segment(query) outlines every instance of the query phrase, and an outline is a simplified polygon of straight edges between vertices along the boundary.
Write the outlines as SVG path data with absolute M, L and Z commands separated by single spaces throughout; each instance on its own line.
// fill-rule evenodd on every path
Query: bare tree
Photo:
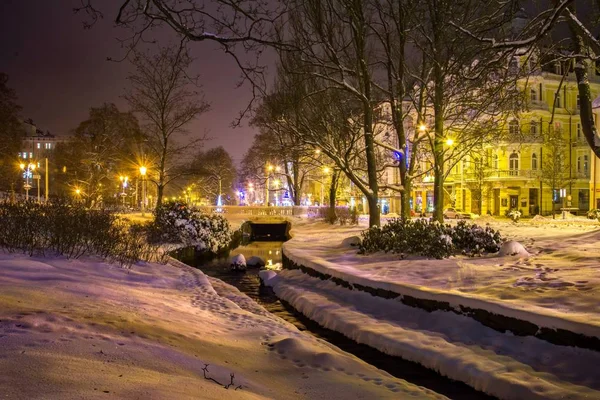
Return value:
M 483 32 L 504 30 L 506 21 L 502 18 L 490 18 L 497 10 L 491 8 L 491 0 L 465 0 L 453 1 L 423 0 L 413 11 L 410 17 L 414 28 L 410 33 L 410 41 L 421 55 L 425 66 L 430 66 L 427 74 L 412 74 L 425 89 L 425 121 L 429 114 L 433 120 L 432 134 L 428 136 L 432 157 L 434 177 L 434 219 L 443 221 L 444 191 L 444 182 L 452 167 L 472 150 L 498 136 L 509 112 L 517 112 L 520 107 L 519 100 L 521 96 L 517 88 L 518 71 L 509 69 L 509 62 L 515 50 L 490 50 L 477 41 L 458 34 L 456 25 Z
M 554 129 L 552 122 L 543 134 L 544 138 L 543 156 L 541 166 L 541 181 L 552 189 L 552 214 L 555 219 L 554 195 L 559 191 L 569 185 L 572 180 L 570 176 L 571 166 L 569 162 L 568 153 L 569 149 L 568 142 L 564 140 L 562 129 Z
M 497 35 L 490 35 L 490 32 L 478 31 L 460 26 L 459 22 L 455 20 L 454 24 L 464 37 L 475 39 L 484 44 L 489 48 L 504 51 L 508 49 L 518 49 L 522 51 L 536 47 L 555 47 L 556 61 L 564 62 L 568 60 L 572 60 L 578 88 L 580 104 L 580 114 L 582 130 L 588 144 L 596 156 L 600 157 L 600 137 L 594 123 L 592 108 L 593 101 L 589 81 L 589 74 L 596 69 L 600 58 L 600 41 L 597 35 L 597 21 L 599 17 L 600 4 L 573 0 L 555 0 L 546 2 L 536 2 L 540 10 L 532 15 L 517 36 Z M 496 0 L 497 15 L 505 15 L 509 18 L 514 18 L 516 12 L 521 10 L 515 9 L 513 2 L 507 2 L 500 0 Z M 563 27 L 567 28 L 568 36 L 560 31 Z
M 115 189 L 119 183 L 118 179 L 120 175 L 129 175 L 130 170 L 136 170 L 136 152 L 142 140 L 142 134 L 136 117 L 131 112 L 122 112 L 113 104 L 104 104 L 100 107 L 91 108 L 88 119 L 80 123 L 78 127 L 74 130 L 72 138 L 66 143 L 57 145 L 54 157 L 54 162 L 63 169 L 57 176 L 59 185 L 66 185 L 72 192 L 79 188 L 79 194 L 88 207 L 102 203 L 114 196 Z
M 196 154 L 192 163 L 190 170 L 192 181 L 198 184 L 200 191 L 216 200 L 221 196 L 226 195 L 231 195 L 233 184 L 236 178 L 236 170 L 232 158 L 223 147 L 219 147 L 200 152 Z
M 15 91 L 7 85 L 8 79 L 8 75 L 0 72 L 0 188 L 4 189 L 13 188 L 15 183 L 19 182 L 19 174 L 15 165 L 16 154 L 21 150 L 22 139 L 25 134 L 20 118 L 21 107 L 17 103 L 17 97 Z
M 280 101 L 276 95 L 263 97 L 263 102 L 252 121 L 253 125 L 258 127 L 262 130 L 256 137 L 250 152 L 246 155 L 244 166 L 251 168 L 260 175 L 264 175 L 265 159 L 281 167 L 276 173 L 286 180 L 287 186 L 291 200 L 296 206 L 301 204 L 303 186 L 310 174 L 319 166 L 315 159 L 315 149 L 289 130 L 276 119 L 282 116 L 271 114 L 278 112 L 278 106 L 272 103 Z M 250 165 L 252 160 L 257 158 L 254 167 Z
M 162 48 L 155 54 L 136 52 L 132 62 L 136 69 L 128 78 L 132 86 L 125 96 L 134 111 L 140 114 L 145 124 L 147 139 L 147 149 L 149 153 L 146 157 L 155 164 L 148 178 L 157 185 L 157 206 L 161 205 L 165 187 L 172 181 L 185 172 L 185 162 L 182 158 L 188 150 L 192 150 L 203 141 L 204 137 L 188 140 L 184 143 L 178 143 L 177 139 L 184 137 L 189 133 L 185 128 L 192 120 L 209 109 L 208 103 L 204 102 L 203 97 L 198 91 L 197 77 L 190 77 L 187 72 L 192 61 L 183 44 L 177 47 Z

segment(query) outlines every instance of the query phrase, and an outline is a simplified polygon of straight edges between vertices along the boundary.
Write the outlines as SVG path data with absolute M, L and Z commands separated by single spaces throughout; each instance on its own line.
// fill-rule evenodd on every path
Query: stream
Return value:
M 438 374 L 416 363 L 404 360 L 400 358 L 387 355 L 366 345 L 359 344 L 337 332 L 324 328 L 297 311 L 287 303 L 278 299 L 271 289 L 261 285 L 258 268 L 249 268 L 246 272 L 234 271 L 229 268 L 229 257 L 210 260 L 206 260 L 196 254 L 196 250 L 192 247 L 178 250 L 170 255 L 190 266 L 198 268 L 207 275 L 221 280 L 235 287 L 255 301 L 271 313 L 296 326 L 299 330 L 304 331 L 329 342 L 346 352 L 350 353 L 368 363 L 398 378 L 403 379 L 416 385 L 422 386 L 453 399 L 462 400 L 495 399 L 490 396 L 476 390 L 461 382 L 454 381 Z M 283 242 L 269 241 L 255 241 L 232 250 L 230 257 L 242 253 L 247 260 L 252 256 L 258 256 L 273 264 L 281 263 L 281 247 Z

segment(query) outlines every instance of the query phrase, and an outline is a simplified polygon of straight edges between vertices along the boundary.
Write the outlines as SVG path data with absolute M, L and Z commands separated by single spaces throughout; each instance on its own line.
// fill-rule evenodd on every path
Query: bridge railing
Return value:
M 312 218 L 326 218 L 329 208 L 326 206 L 321 207 L 317 206 L 297 206 L 277 207 L 255 206 L 200 206 L 196 208 L 203 213 L 224 213 L 232 215 L 265 216 L 302 216 Z M 348 207 L 339 206 L 335 208 L 340 213 L 348 212 Z
M 278 207 L 254 206 L 200 206 L 196 208 L 203 213 L 224 213 L 237 215 L 268 216 L 307 216 L 309 207 L 296 206 Z

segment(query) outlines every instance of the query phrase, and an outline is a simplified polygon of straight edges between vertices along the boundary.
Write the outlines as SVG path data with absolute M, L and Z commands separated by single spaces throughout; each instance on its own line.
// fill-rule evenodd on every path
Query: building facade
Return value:
M 453 206 L 464 211 L 480 214 L 504 215 L 511 209 L 520 210 L 524 216 L 541 214 L 547 215 L 566 207 L 577 213 L 584 213 L 591 209 L 600 208 L 600 165 L 583 136 L 579 114 L 579 97 L 574 72 L 565 70 L 565 65 L 558 63 L 540 68 L 535 63 L 531 63 L 529 76 L 520 82 L 527 107 L 525 112 L 508 119 L 504 128 L 506 132 L 501 141 L 485 145 L 454 163 L 444 184 L 445 207 Z M 418 211 L 433 212 L 433 177 L 426 174 L 416 183 L 411 193 L 413 210 Z M 593 67 L 589 72 L 592 97 L 596 98 L 600 93 L 600 73 Z M 596 116 L 600 111 L 600 103 L 594 110 Z M 529 62 L 519 58 L 518 62 Z
M 66 139 L 54 135 L 48 132 L 45 133 L 34 124 L 32 120 L 28 120 L 23 122 L 25 133 L 23 139 L 21 151 L 18 154 L 18 158 L 23 162 L 27 163 L 32 161 L 37 162 L 49 156 L 58 143 L 62 142 Z

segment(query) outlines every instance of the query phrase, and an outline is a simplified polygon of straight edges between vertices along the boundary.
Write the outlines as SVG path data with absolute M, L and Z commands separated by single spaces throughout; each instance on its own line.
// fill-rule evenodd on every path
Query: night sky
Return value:
M 73 8 L 81 4 L 79 0 L 0 0 L 0 71 L 9 74 L 9 86 L 16 90 L 23 109 L 23 118 L 32 118 L 39 128 L 57 135 L 65 135 L 87 117 L 89 108 L 99 106 L 105 102 L 113 102 L 123 110 L 129 108 L 121 97 L 127 84 L 126 77 L 131 67 L 128 62 L 109 62 L 106 57 L 118 58 L 125 54 L 116 38 L 126 36 L 126 32 L 113 26 L 114 17 L 118 8 L 118 0 L 100 0 L 106 17 L 89 30 L 83 30 L 84 15 L 73 14 Z M 205 145 L 211 147 L 222 145 L 238 163 L 251 143 L 256 130 L 247 126 L 247 122 L 240 128 L 231 128 L 231 123 L 241 110 L 245 108 L 251 97 L 251 92 L 248 86 L 236 89 L 236 84 L 239 80 L 239 72 L 231 59 L 219 51 L 214 44 L 191 44 L 192 54 L 196 59 L 191 72 L 200 74 L 206 101 L 211 103 L 211 111 L 202 115 L 188 127 L 191 134 L 200 135 L 207 132 L 213 139 Z M 165 33 L 160 40 L 169 40 L 169 35 Z

